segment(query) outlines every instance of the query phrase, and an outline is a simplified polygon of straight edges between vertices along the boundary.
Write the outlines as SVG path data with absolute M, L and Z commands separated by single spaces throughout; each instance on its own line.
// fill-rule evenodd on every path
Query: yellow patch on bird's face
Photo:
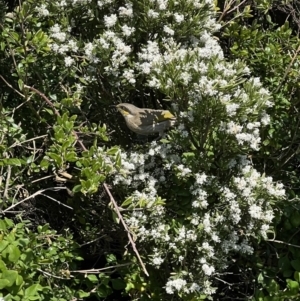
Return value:
M 122 107 L 116 106 L 117 110 L 124 116 L 130 115 L 128 114 L 130 113 L 126 111 L 121 108 Z
M 172 113 L 168 111 L 164 111 L 159 115 L 157 115 L 157 120 L 160 122 L 165 121 L 170 119 L 174 119 L 176 117 L 172 114 L 170 114 Z

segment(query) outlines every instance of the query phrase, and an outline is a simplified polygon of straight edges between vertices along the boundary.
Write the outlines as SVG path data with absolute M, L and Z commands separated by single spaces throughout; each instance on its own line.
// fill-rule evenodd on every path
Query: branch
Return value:
M 294 247 L 299 248 L 300 248 L 300 246 L 296 245 L 281 241 L 270 239 L 268 239 L 265 241 L 272 242 L 283 244 Z
M 48 190 L 55 190 L 53 191 L 57 190 L 66 189 L 63 187 L 56 187 L 52 188 L 48 188 L 40 190 L 31 195 L 17 203 L 12 205 L 1 212 L 4 213 L 10 211 L 10 209 L 11 209 L 19 205 L 24 202 L 37 196 L 38 195 L 39 195 Z M 69 207 L 70 206 L 64 205 L 72 209 L 74 208 Z M 49 195 L 48 197 L 50 198 Z
M 48 276 L 58 279 L 66 280 L 70 280 L 70 278 L 67 278 L 56 276 L 40 269 L 36 269 L 45 275 Z
M 26 85 L 24 85 L 24 87 L 30 90 L 35 92 L 43 98 L 46 102 L 54 111 L 57 116 L 60 116 L 59 112 L 57 111 L 55 107 L 52 103 L 45 95 L 46 94 L 44 94 L 38 90 L 30 86 Z
M 120 267 L 127 266 L 131 265 L 133 263 L 123 263 L 125 264 L 121 264 L 107 267 L 97 269 L 81 270 L 76 270 L 70 271 L 70 273 L 74 273 L 91 274 L 98 273 L 105 270 L 116 268 Z
M 56 202 L 60 205 L 64 206 L 69 209 L 73 210 L 73 208 L 65 204 L 64 204 L 57 200 L 45 194 L 41 193 L 39 194 L 42 195 Z M 65 189 L 67 188 L 63 187 L 61 187 Z
M 292 65 L 297 57 L 300 50 L 300 46 L 299 46 L 290 63 L 286 70 L 281 82 L 277 87 L 275 91 L 274 90 L 274 94 L 276 94 L 282 86 L 286 78 L 289 73 L 292 66 Z
M 133 249 L 139 261 L 144 272 L 148 277 L 149 275 L 143 262 L 136 247 L 135 243 L 132 238 L 129 230 L 119 210 L 118 206 L 111 193 L 106 183 L 103 184 L 103 185 L 106 191 L 109 196 L 111 201 L 118 216 L 126 232 Z
M 0 78 L 4 81 L 7 86 L 13 90 L 22 97 L 25 98 L 25 96 L 17 90 L 10 84 L 6 81 L 2 75 L 0 75 Z

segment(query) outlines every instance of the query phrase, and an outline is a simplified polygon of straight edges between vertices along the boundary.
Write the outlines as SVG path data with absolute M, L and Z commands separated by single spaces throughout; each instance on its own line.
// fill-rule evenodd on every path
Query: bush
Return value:
M 12 220 L 3 217 L 3 240 L 14 246 L 20 256 L 6 256 L 1 271 L 3 280 L 8 276 L 11 280 L 3 282 L 5 301 L 21 298 L 48 300 L 76 300 L 94 295 L 98 299 L 123 295 L 133 300 L 197 300 L 212 299 L 218 288 L 224 285 L 233 260 L 240 260 L 244 269 L 251 255 L 256 256 L 257 245 L 275 233 L 274 223 L 287 211 L 283 201 L 286 197 L 281 174 L 272 177 L 272 168 L 263 171 L 263 162 L 286 138 L 282 135 L 274 138 L 275 121 L 280 104 L 272 100 L 269 83 L 251 75 L 250 69 L 240 60 L 227 60 L 214 34 L 220 29 L 214 7 L 209 1 L 97 1 L 42 1 L 34 2 L 27 0 L 2 17 L 0 44 L 1 50 L 2 125 L 0 130 L 3 180 L 0 184 L 2 196 L 2 215 L 8 215 Z M 125 126 L 122 116 L 117 115 L 113 106 L 122 102 L 132 103 L 140 107 L 170 109 L 177 119 L 177 123 L 163 139 L 137 142 Z M 241 29 L 236 22 L 224 32 L 230 36 L 237 33 L 260 42 L 268 37 L 253 34 L 253 30 Z M 265 69 L 270 59 L 262 55 L 256 59 L 258 71 Z M 23 260 L 29 247 L 33 250 L 32 266 Z M 247 56 L 238 46 L 231 49 L 239 58 Z M 11 229 L 18 229 L 18 239 L 9 240 Z M 250 17 L 249 8 L 235 18 Z M 285 27 L 280 34 L 288 38 L 292 33 Z M 294 294 L 295 280 L 288 283 Z M 32 237 L 29 241 L 25 239 L 28 232 Z M 41 266 L 43 258 L 50 260 Z M 277 63 L 278 52 L 272 59 Z

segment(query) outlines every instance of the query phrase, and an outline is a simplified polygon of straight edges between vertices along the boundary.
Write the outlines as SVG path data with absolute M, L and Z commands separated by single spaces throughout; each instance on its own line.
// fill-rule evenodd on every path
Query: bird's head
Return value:
M 137 114 L 138 108 L 131 104 L 127 103 L 122 103 L 117 105 L 116 106 L 117 109 L 124 117 L 131 116 L 129 115 L 133 116 Z

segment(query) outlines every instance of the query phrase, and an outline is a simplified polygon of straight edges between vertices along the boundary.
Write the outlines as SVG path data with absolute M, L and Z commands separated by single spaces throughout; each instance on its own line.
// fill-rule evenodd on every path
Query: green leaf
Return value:
M 5 240 L 1 240 L 3 241 L 0 241 L 0 253 L 5 249 L 6 249 L 9 244 L 9 242 Z
M 2 289 L 9 286 L 10 282 L 6 279 L 0 279 L 0 289 Z
M 90 274 L 92 275 L 88 275 L 87 277 L 91 282 L 98 283 L 99 281 L 99 280 L 96 275 Z
M 117 153 L 116 160 L 116 167 L 119 168 L 121 167 L 121 157 L 120 153 Z
M 100 285 L 102 286 L 99 286 L 96 292 L 97 294 L 100 298 L 104 298 L 111 294 L 111 290 L 108 286 L 104 285 Z
M 279 289 L 279 286 L 277 282 L 273 279 L 271 279 L 271 280 L 266 288 L 269 293 L 272 294 L 277 293 Z
M 23 285 L 21 284 L 25 281 L 23 281 L 23 277 L 20 275 L 18 275 L 16 279 L 16 285 L 21 286 L 19 285 Z
M 195 153 L 191 152 L 185 152 L 187 153 L 183 153 L 183 157 L 188 158 L 195 157 Z
M 75 152 L 68 152 L 66 155 L 66 161 L 71 162 L 75 162 L 77 160 L 77 156 Z
M 5 221 L 1 219 L 0 222 L 0 230 L 1 230 L 5 231 L 7 229 Z
M 78 185 L 74 186 L 72 190 L 74 193 L 79 192 L 81 191 L 82 187 L 82 185 Z
M 117 259 L 115 255 L 113 254 L 108 254 L 106 257 L 106 261 L 109 263 L 116 263 Z
M 10 159 L 5 159 L 4 161 L 7 165 L 16 166 L 21 166 L 21 161 L 19 159 L 15 158 L 8 158 Z
M 294 278 L 299 284 L 300 282 L 300 272 L 296 271 L 294 273 Z
M 5 272 L 4 270 L 1 276 L 2 279 L 6 279 L 8 281 L 8 285 L 7 283 L 6 287 L 11 287 L 15 282 L 17 278 L 18 274 L 18 272 L 13 270 L 6 270 Z
M 9 245 L 5 250 L 5 254 L 8 254 L 8 259 L 9 261 L 14 263 L 17 262 L 20 256 L 20 252 L 19 248 L 13 245 Z
M 113 221 L 117 224 L 119 224 L 120 220 L 116 212 L 114 211 L 112 211 L 112 217 Z
M 6 270 L 7 270 L 7 269 L 6 265 L 3 260 L 0 259 L 0 272 L 2 272 Z
M 59 155 L 55 153 L 47 153 L 50 158 L 54 160 L 54 161 L 59 167 L 62 163 L 62 157 Z
M 263 273 L 260 273 L 258 276 L 258 280 L 257 278 L 258 282 L 258 283 L 263 284 L 264 282 L 264 278 Z
M 39 284 L 34 284 L 32 285 L 25 290 L 25 296 L 27 297 L 36 296 L 39 290 L 40 291 L 44 288 Z
M 108 150 L 107 151 L 108 156 L 109 155 L 113 155 L 117 153 L 118 151 L 119 153 L 119 148 L 118 147 L 114 147 Z
M 126 287 L 126 283 L 122 280 L 120 279 L 113 279 L 111 280 L 113 289 L 118 290 L 122 290 Z
M 47 168 L 49 167 L 49 161 L 45 159 L 43 159 L 40 163 L 40 165 L 41 167 L 46 169 Z
M 79 290 L 78 293 L 80 298 L 83 298 L 91 296 L 90 295 L 90 293 L 88 292 L 84 292 L 83 290 Z
M 297 294 L 299 290 L 299 283 L 296 281 L 290 280 L 292 279 L 287 279 L 286 282 L 287 280 L 287 285 L 289 289 L 290 289 L 293 294 Z
M 298 259 L 296 260 L 292 260 L 291 263 L 292 267 L 297 271 L 300 272 L 300 260 Z
M 281 257 L 278 262 L 278 265 L 279 267 L 282 271 L 289 270 L 291 267 L 290 261 L 288 257 L 286 256 L 282 257 Z
M 131 204 L 132 204 L 133 200 L 133 199 L 134 198 L 130 197 L 128 198 L 123 202 L 121 206 L 123 207 L 124 206 L 125 207 Z
M 24 83 L 22 79 L 18 79 L 18 85 L 20 90 L 22 91 L 24 87 Z

